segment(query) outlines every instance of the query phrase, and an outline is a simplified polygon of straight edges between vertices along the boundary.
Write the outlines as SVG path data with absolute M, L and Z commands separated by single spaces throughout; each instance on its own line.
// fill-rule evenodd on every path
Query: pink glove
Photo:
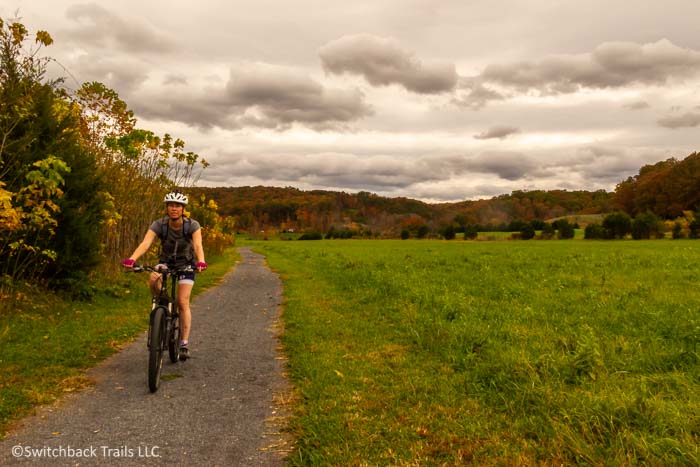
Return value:
M 207 268 L 208 267 L 206 262 L 198 262 L 196 266 L 199 272 L 206 270 Z
M 122 265 L 127 268 L 133 268 L 134 265 L 136 260 L 129 258 L 126 259 L 122 260 Z

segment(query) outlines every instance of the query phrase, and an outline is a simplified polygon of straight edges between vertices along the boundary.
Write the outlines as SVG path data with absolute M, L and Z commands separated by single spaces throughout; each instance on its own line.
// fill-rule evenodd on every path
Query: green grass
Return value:
M 252 242 L 255 249 L 267 255 L 269 264 L 280 272 L 285 284 L 284 345 L 289 358 L 289 371 L 300 401 L 290 427 L 299 439 L 290 463 L 298 465 L 474 464 L 606 464 L 697 465 L 700 428 L 700 376 L 698 356 L 700 337 L 700 243 L 691 241 L 596 242 L 592 241 L 502 242 L 388 241 L 340 241 L 308 242 Z
M 91 302 L 68 302 L 31 286 L 25 286 L 12 292 L 22 296 L 19 308 L 0 310 L 0 406 L 0 440 L 12 422 L 29 413 L 35 406 L 51 402 L 62 395 L 93 384 L 85 375 L 85 370 L 121 348 L 148 327 L 149 292 L 146 283 L 148 274 L 124 274 L 117 282 L 101 293 Z M 210 266 L 206 273 L 198 274 L 194 292 L 196 294 L 216 284 L 239 256 L 230 248 L 222 256 L 209 258 Z M 146 354 L 144 348 L 144 372 L 146 363 Z

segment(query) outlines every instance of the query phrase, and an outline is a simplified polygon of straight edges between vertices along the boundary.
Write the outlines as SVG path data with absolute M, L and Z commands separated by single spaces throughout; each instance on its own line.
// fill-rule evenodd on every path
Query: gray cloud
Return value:
M 539 61 L 524 61 L 512 63 L 488 65 L 480 75 L 461 80 L 462 87 L 471 91 L 456 101 L 465 103 L 476 102 L 482 105 L 490 99 L 488 93 L 496 93 L 495 98 L 503 98 L 502 93 L 497 92 L 493 87 L 509 89 L 522 94 L 534 91 L 542 95 L 556 95 L 576 92 L 583 88 L 599 89 L 618 88 L 635 84 L 652 85 L 662 85 L 673 79 L 682 79 L 695 76 L 700 73 L 700 51 L 678 47 L 667 39 L 663 39 L 654 43 L 640 44 L 629 42 L 603 42 L 590 53 L 575 55 L 554 55 Z
M 98 81 L 104 83 L 111 88 L 119 91 L 120 95 L 125 95 L 140 87 L 148 78 L 148 68 L 143 62 L 125 57 L 114 58 L 102 56 L 82 55 L 77 58 L 72 62 L 71 67 L 76 78 L 79 82 Z
M 404 50 L 396 39 L 380 37 L 368 34 L 345 36 L 330 42 L 318 50 L 325 72 L 337 74 L 347 73 L 361 75 L 372 85 L 379 86 L 398 84 L 410 91 L 422 94 L 434 94 L 452 91 L 456 87 L 458 79 L 454 64 L 440 61 L 424 62 L 417 59 L 408 51 Z
M 491 82 L 524 90 L 537 90 L 545 93 L 556 94 L 574 92 L 582 87 L 597 88 L 615 88 L 636 83 L 660 85 L 665 83 L 672 77 L 683 78 L 697 74 L 700 70 L 700 52 L 688 49 L 683 49 L 664 39 L 654 43 L 641 45 L 628 42 L 612 42 L 600 44 L 591 54 L 551 56 L 540 62 L 523 62 L 506 65 L 489 65 L 482 74 L 482 79 Z
M 538 167 L 534 160 L 522 153 L 510 151 L 486 151 L 470 161 L 469 169 L 474 172 L 495 174 L 504 179 L 512 181 L 522 179 L 531 171 Z
M 613 183 L 619 182 L 631 174 L 637 172 L 641 166 L 640 161 L 640 156 L 633 151 L 628 151 L 618 148 L 595 145 L 580 147 L 574 152 L 575 156 L 569 159 L 569 164 L 559 164 L 558 167 L 579 175 L 586 180 L 596 180 L 600 182 Z
M 315 129 L 341 129 L 343 125 L 372 114 L 372 109 L 364 100 L 364 95 L 357 89 L 346 90 L 327 88 L 299 71 L 286 67 L 255 63 L 238 65 L 231 68 L 229 80 L 223 87 L 212 87 L 192 93 L 191 88 L 181 88 L 160 96 L 155 101 L 149 98 L 135 108 L 147 117 L 179 121 L 201 128 L 211 128 L 215 126 L 232 129 L 248 126 L 283 130 L 295 123 L 303 124 Z M 171 99 L 172 92 L 177 92 L 178 99 Z
M 452 156 L 426 157 L 408 160 L 399 156 L 372 156 L 368 157 L 351 154 L 326 152 L 313 154 L 256 154 L 228 153 L 217 157 L 217 165 L 225 167 L 225 172 L 234 173 L 240 177 L 252 177 L 262 180 L 272 179 L 290 183 L 300 182 L 313 185 L 353 188 L 369 187 L 382 190 L 404 188 L 417 183 L 437 181 L 458 174 L 464 174 L 469 168 L 464 158 Z
M 521 183 L 540 169 L 535 161 L 522 153 L 502 151 L 498 152 L 485 152 L 474 157 L 453 155 L 429 156 L 408 159 L 402 155 L 388 156 L 369 156 L 346 153 L 327 152 L 317 153 L 261 153 L 233 152 L 221 153 L 210 160 L 220 169 L 218 174 L 205 174 L 209 183 L 231 183 L 230 174 L 235 174 L 236 179 L 252 183 L 273 183 L 279 185 L 334 187 L 345 190 L 369 190 L 386 193 L 409 192 L 414 191 L 425 197 L 429 191 L 435 199 L 451 199 L 471 193 L 471 184 L 481 185 L 480 179 L 490 180 L 493 185 L 507 186 L 511 182 Z M 448 186 L 453 187 L 452 192 L 438 196 L 438 191 Z M 443 187 L 434 191 L 433 184 Z M 482 193 L 483 187 L 476 190 Z
M 188 84 L 187 79 L 185 76 L 178 74 L 168 74 L 170 75 L 166 76 L 163 82 L 164 85 L 169 85 L 173 84 L 184 85 Z
M 305 189 L 367 190 L 392 196 L 420 197 L 434 201 L 493 196 L 523 189 L 609 189 L 622 180 L 637 173 L 641 165 L 671 157 L 667 152 L 648 148 L 626 148 L 604 145 L 584 145 L 545 150 L 533 149 L 527 153 L 515 151 L 487 151 L 477 154 L 452 155 L 448 154 L 408 157 L 402 153 L 390 155 L 372 155 L 347 152 L 314 152 L 313 147 L 289 147 L 280 152 L 252 152 L 247 149 L 220 153 L 209 159 L 217 168 L 216 173 L 204 173 L 205 182 L 209 184 L 270 184 L 278 186 L 292 185 Z
M 384 192 L 399 192 L 414 190 L 420 196 L 438 199 L 453 199 L 456 192 L 471 197 L 473 192 L 484 193 L 483 181 L 488 180 L 492 187 L 501 187 L 497 195 L 530 185 L 534 187 L 584 189 L 591 186 L 608 186 L 636 173 L 643 162 L 664 159 L 664 153 L 642 154 L 613 147 L 597 146 L 571 147 L 564 152 L 536 151 L 530 154 L 514 151 L 485 151 L 476 155 L 454 155 L 424 156 L 408 159 L 401 154 L 376 156 L 329 152 L 317 153 L 252 154 L 241 152 L 219 154 L 214 160 L 222 176 L 206 175 L 210 181 L 222 182 L 227 180 L 227 174 L 235 174 L 251 183 L 274 181 L 278 184 L 336 187 L 340 189 L 369 189 Z M 449 196 L 449 186 L 453 191 Z
M 641 110 L 645 109 L 650 108 L 650 104 L 648 102 L 644 101 L 635 101 L 637 102 L 632 102 L 624 105 L 623 107 L 630 110 Z
M 689 112 L 684 114 L 675 116 L 670 116 L 659 119 L 658 122 L 659 125 L 666 128 L 675 129 L 687 127 L 695 127 L 700 125 L 700 113 Z
M 488 102 L 498 100 L 504 100 L 506 96 L 494 90 L 484 86 L 479 77 L 460 77 L 459 82 L 459 89 L 465 89 L 469 91 L 465 94 L 457 95 L 452 99 L 454 103 L 461 107 L 466 107 L 474 110 L 478 110 L 484 107 Z
M 71 5 L 66 12 L 66 16 L 79 25 L 68 32 L 66 36 L 82 44 L 87 43 L 96 48 L 116 48 L 127 52 L 156 53 L 170 53 L 176 50 L 175 41 L 151 25 L 147 24 L 139 16 L 124 17 L 117 15 L 95 3 Z
M 520 131 L 518 128 L 509 126 L 494 126 L 483 132 L 474 136 L 475 139 L 485 140 L 486 139 L 504 139 L 513 134 L 519 133 Z

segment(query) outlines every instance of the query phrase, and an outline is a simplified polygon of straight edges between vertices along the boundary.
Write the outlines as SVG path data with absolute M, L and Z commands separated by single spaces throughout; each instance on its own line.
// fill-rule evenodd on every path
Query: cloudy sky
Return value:
M 0 15 L 7 20 L 17 13 L 30 31 L 47 30 L 56 42 L 46 51 L 73 75 L 67 84 L 97 80 L 113 88 L 136 113 L 140 127 L 184 138 L 189 148 L 212 163 L 197 184 L 205 186 L 267 185 L 355 192 L 363 190 L 387 196 L 405 196 L 433 202 L 485 198 L 522 189 L 614 189 L 616 183 L 637 172 L 642 165 L 673 157 L 681 159 L 700 148 L 700 0 L 590 0 L 578 3 L 572 0 L 258 0 L 140 1 L 2 0 Z M 65 74 L 57 65 L 50 72 Z

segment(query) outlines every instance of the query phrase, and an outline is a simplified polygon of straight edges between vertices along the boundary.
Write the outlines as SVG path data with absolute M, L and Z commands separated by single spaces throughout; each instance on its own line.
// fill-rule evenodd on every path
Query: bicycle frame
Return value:
M 168 307 L 170 314 L 177 311 L 177 270 L 165 269 L 160 271 L 152 271 L 161 274 L 161 285 L 159 293 L 156 299 L 156 305 L 162 305 Z M 168 293 L 168 279 L 170 279 L 171 286 L 170 289 L 170 293 Z M 172 307 L 168 306 L 172 304 Z
M 180 336 L 178 303 L 177 302 L 177 293 L 178 275 L 183 272 L 192 272 L 192 267 L 174 269 L 170 268 L 155 268 L 151 266 L 134 265 L 133 272 L 149 271 L 161 275 L 160 291 L 153 301 L 150 316 L 147 344 L 149 351 L 149 385 L 151 392 L 155 392 L 159 385 L 162 366 L 163 352 L 167 349 L 172 363 L 179 361 L 179 340 Z M 170 293 L 168 293 L 168 281 L 170 277 Z

